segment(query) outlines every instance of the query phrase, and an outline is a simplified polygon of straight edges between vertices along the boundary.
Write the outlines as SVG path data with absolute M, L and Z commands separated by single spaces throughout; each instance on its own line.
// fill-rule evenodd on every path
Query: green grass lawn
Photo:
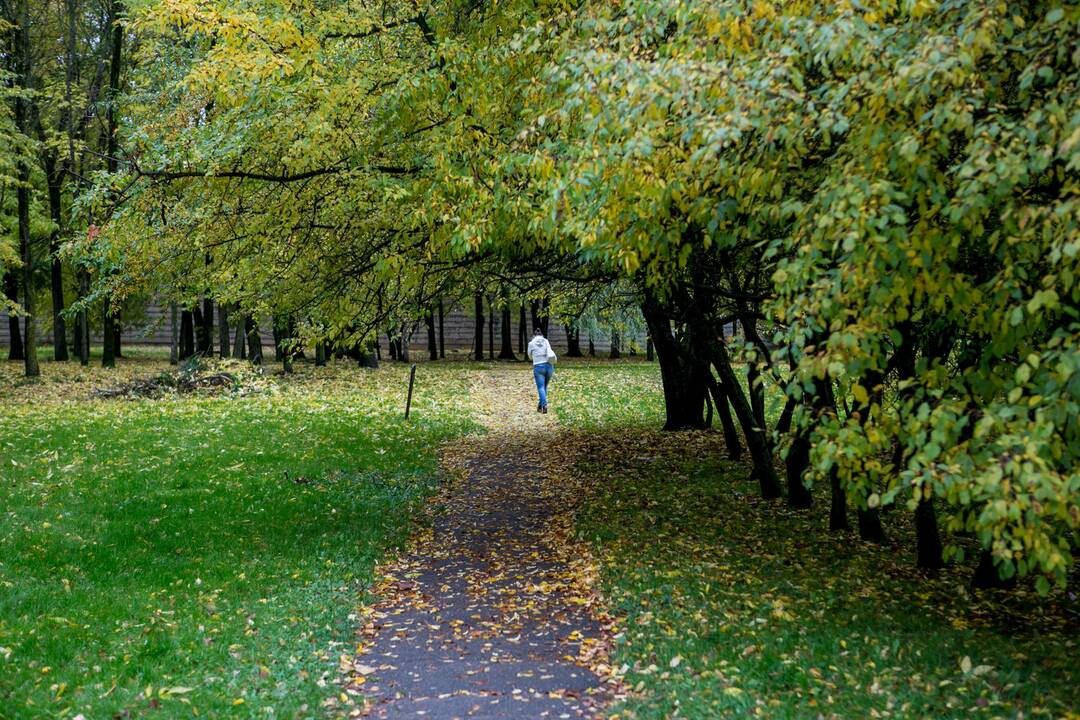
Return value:
M 152 400 L 98 400 L 88 397 L 92 386 L 160 373 L 162 361 L 137 353 L 112 374 L 46 362 L 42 381 L 27 385 L 13 362 L 0 370 L 0 392 L 5 398 L 0 421 L 0 711 L 3 718 L 154 716 L 315 717 L 322 699 L 337 693 L 333 678 L 340 653 L 349 651 L 355 626 L 349 618 L 379 556 L 402 540 L 418 503 L 434 489 L 439 442 L 474 427 L 440 376 L 460 371 L 435 366 L 420 373 L 412 420 L 402 420 L 407 369 L 395 365 L 373 373 L 350 366 L 317 370 L 303 364 L 290 380 L 262 379 L 250 395 Z
M 1080 635 L 1076 601 L 1059 590 L 1047 601 L 1026 588 L 1011 593 L 971 595 L 965 586 L 970 568 L 952 568 L 931 579 L 914 572 L 908 513 L 900 508 L 887 514 L 886 525 L 898 545 L 880 548 L 861 543 L 851 534 L 833 535 L 826 530 L 827 499 L 819 493 L 817 509 L 805 514 L 789 512 L 782 503 L 760 501 L 745 466 L 726 462 L 714 432 L 674 436 L 615 433 L 589 438 L 594 447 L 605 443 L 606 453 L 583 460 L 575 472 L 604 477 L 580 518 L 580 533 L 593 541 L 602 560 L 605 590 L 624 630 L 613 661 L 630 667 L 626 681 L 640 693 L 618 709 L 620 718 L 718 717 L 843 718 L 1075 717 L 1080 704 Z

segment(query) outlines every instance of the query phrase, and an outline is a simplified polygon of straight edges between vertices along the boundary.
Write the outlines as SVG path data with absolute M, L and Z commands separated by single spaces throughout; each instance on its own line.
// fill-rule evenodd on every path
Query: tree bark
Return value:
M 654 348 L 651 336 L 648 336 L 646 340 L 646 359 L 649 363 L 654 361 Z
M 474 309 L 476 318 L 473 354 L 475 360 L 484 360 L 484 347 L 483 338 L 484 332 L 483 297 L 481 293 L 475 293 L 474 298 Z
M 610 359 L 621 359 L 620 340 L 618 330 L 612 329 L 611 334 L 611 340 L 609 354 Z
M 327 365 L 327 356 L 326 345 L 324 341 L 319 341 L 315 347 L 315 367 L 323 367 Z

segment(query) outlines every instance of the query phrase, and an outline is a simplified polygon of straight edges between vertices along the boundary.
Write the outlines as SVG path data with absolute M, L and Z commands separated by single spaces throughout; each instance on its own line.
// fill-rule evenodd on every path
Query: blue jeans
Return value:
M 541 407 L 547 407 L 547 386 L 552 380 L 554 373 L 554 368 L 551 363 L 541 363 L 533 366 L 534 372 L 534 377 L 538 392 L 539 400 Z

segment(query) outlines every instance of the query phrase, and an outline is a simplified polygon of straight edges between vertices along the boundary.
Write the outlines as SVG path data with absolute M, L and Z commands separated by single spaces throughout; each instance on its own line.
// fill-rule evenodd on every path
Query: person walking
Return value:
M 534 377 L 538 393 L 538 401 L 537 412 L 546 414 L 548 409 L 547 396 L 547 386 L 552 381 L 554 373 L 553 363 L 558 359 L 541 329 L 537 327 L 527 349 L 527 353 L 533 364 Z

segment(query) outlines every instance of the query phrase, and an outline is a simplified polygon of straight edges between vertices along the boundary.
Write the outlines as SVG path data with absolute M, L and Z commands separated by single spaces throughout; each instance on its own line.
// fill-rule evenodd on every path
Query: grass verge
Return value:
M 0 386 L 8 390 L 0 423 L 0 717 L 138 717 L 166 711 L 169 717 L 316 717 L 321 699 L 335 693 L 334 672 L 354 629 L 349 617 L 378 557 L 404 538 L 415 507 L 435 488 L 438 444 L 475 426 L 456 408 L 441 367 L 426 368 L 419 380 L 410 422 L 401 419 L 407 370 L 399 365 L 371 373 L 349 365 L 320 369 L 300 364 L 294 378 L 266 378 L 250 395 L 126 401 L 91 399 L 90 389 L 154 374 L 167 367 L 157 358 L 126 360 L 114 373 L 46 362 L 42 381 L 25 383 L 12 362 L 0 368 Z

